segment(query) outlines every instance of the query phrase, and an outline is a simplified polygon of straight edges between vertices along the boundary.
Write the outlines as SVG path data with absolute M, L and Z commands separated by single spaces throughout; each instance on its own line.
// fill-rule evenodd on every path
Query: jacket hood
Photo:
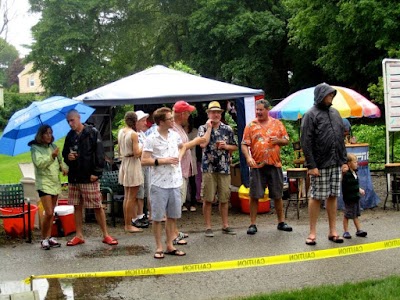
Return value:
M 35 144 L 39 144 L 35 141 L 37 140 L 32 140 L 28 143 L 28 147 L 29 145 L 30 147 Z
M 314 90 L 314 104 L 318 106 L 320 105 L 323 100 L 328 94 L 333 93 L 336 95 L 337 91 L 329 85 L 325 83 L 321 83 L 316 86 Z

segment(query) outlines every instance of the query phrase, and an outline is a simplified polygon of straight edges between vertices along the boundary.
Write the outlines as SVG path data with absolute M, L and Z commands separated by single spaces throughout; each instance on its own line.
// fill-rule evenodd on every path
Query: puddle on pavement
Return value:
M 105 278 L 89 278 L 67 279 L 35 279 L 33 282 L 33 290 L 38 291 L 40 300 L 56 300 L 60 299 L 69 300 L 86 299 L 84 300 L 99 299 L 118 299 L 116 298 L 110 297 L 109 292 L 116 288 L 119 282 L 127 279 L 120 277 L 109 277 Z M 10 295 L 30 291 L 30 285 L 26 284 L 22 281 L 6 281 L 4 282 L 0 282 L 0 295 Z M 31 298 L 23 298 L 27 300 Z M 130 278 L 131 281 L 134 278 Z
M 33 280 L 33 289 L 38 291 L 40 300 L 50 300 L 61 299 L 70 300 L 83 299 L 87 300 L 94 299 L 115 299 L 106 294 L 111 291 L 123 280 L 127 280 L 128 278 L 122 277 L 101 277 L 99 278 L 86 278 L 64 279 L 37 279 Z M 123 246 L 103 248 L 93 250 L 82 253 L 77 257 L 86 258 L 99 258 L 113 256 L 135 256 L 144 255 L 150 253 L 149 247 L 134 245 L 129 246 Z M 0 296 L 31 291 L 30 286 L 22 281 L 0 281 Z M 136 280 L 132 276 L 128 280 Z
M 147 254 L 151 252 L 149 247 L 134 245 L 130 245 L 132 246 L 121 246 L 104 248 L 87 251 L 77 255 L 77 257 L 84 258 L 100 258 L 114 256 L 137 256 Z

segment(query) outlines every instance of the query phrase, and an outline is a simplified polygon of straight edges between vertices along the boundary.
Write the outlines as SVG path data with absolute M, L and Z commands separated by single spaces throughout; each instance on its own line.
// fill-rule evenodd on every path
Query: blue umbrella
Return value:
M 65 136 L 71 128 L 66 120 L 66 115 L 69 110 L 75 109 L 80 113 L 82 122 L 85 122 L 95 110 L 79 101 L 60 96 L 54 96 L 42 101 L 33 101 L 28 107 L 18 111 L 11 117 L 0 139 L 0 154 L 4 154 L 14 156 L 29 151 L 28 141 L 33 140 L 39 127 L 44 124 L 50 125 L 53 131 L 53 135 L 56 140 Z

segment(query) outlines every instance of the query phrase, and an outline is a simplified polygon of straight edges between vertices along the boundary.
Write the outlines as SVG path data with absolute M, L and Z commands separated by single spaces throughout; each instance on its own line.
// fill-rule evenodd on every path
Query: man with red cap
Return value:
M 181 192 L 182 210 L 188 209 L 183 205 L 185 202 L 187 194 L 188 180 L 189 177 L 192 176 L 192 158 L 190 149 L 199 144 L 205 139 L 198 137 L 191 141 L 190 142 L 186 132 L 184 128 L 188 126 L 188 120 L 192 112 L 196 110 L 196 108 L 188 103 L 182 100 L 175 102 L 173 109 L 173 113 L 174 121 L 173 130 L 178 133 L 182 141 L 185 145 L 187 149 L 181 160 L 181 167 L 182 171 L 183 183 L 181 188 Z M 188 235 L 178 231 L 176 228 L 176 237 L 173 242 L 178 245 L 184 245 L 188 243 L 183 239 L 188 236 Z

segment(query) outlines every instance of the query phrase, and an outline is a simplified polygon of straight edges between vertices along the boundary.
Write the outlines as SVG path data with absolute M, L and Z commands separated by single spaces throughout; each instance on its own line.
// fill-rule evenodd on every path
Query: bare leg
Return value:
M 348 228 L 348 218 L 344 217 L 343 220 L 343 226 L 344 232 L 348 232 L 349 231 Z
M 254 198 L 250 198 L 250 225 L 256 225 L 256 221 L 258 208 L 258 203 L 259 199 Z
M 326 208 L 328 216 L 329 230 L 329 236 L 338 236 L 336 228 L 337 207 L 337 201 L 336 197 L 331 196 L 329 197 L 328 198 L 326 204 Z
M 206 229 L 211 229 L 211 219 L 212 203 L 207 201 L 206 199 L 203 199 L 203 214 L 205 222 Z
M 277 214 L 278 222 L 280 223 L 285 221 L 283 210 L 283 200 L 281 199 L 274 199 L 275 210 Z
M 76 230 L 76 236 L 81 239 L 83 239 L 83 232 L 82 228 L 83 224 L 83 205 L 81 204 L 74 206 L 74 214 Z
M 137 232 L 142 231 L 142 230 L 132 225 L 131 222 L 132 218 L 136 218 L 137 214 L 137 203 L 136 198 L 139 187 L 140 186 L 136 186 L 134 187 L 125 187 L 125 195 L 123 205 L 124 219 L 125 225 L 124 227 L 125 231 L 133 232 Z
M 167 216 L 166 225 L 165 223 L 166 229 L 166 237 L 167 237 L 166 241 L 166 245 L 167 251 L 171 251 L 175 249 L 173 245 L 173 239 L 175 238 L 176 220 L 177 219 L 168 218 Z
M 51 228 L 53 223 L 54 209 L 56 205 L 57 200 L 58 196 L 47 195 L 40 198 L 44 209 L 45 213 L 42 220 L 41 229 L 41 234 L 43 239 L 49 238 L 51 235 Z
M 220 201 L 219 206 L 222 222 L 222 228 L 225 228 L 229 227 L 228 220 L 228 216 L 229 204 L 228 202 L 224 203 L 221 203 Z
M 163 251 L 162 240 L 161 242 L 162 236 L 162 223 L 158 221 L 153 221 L 153 233 L 155 238 L 156 246 L 156 251 Z
M 361 225 L 359 220 L 356 216 L 353 220 L 355 226 L 357 231 L 361 230 Z
M 94 209 L 95 215 L 97 222 L 99 225 L 102 232 L 104 238 L 108 236 L 109 235 L 107 230 L 106 219 L 105 213 L 103 208 L 102 207 L 100 208 L 96 208 Z
M 144 214 L 143 213 L 144 205 L 144 199 L 137 199 L 137 208 L 136 212 L 137 216 L 140 215 Z
M 316 229 L 317 221 L 319 216 L 320 210 L 320 204 L 321 202 L 319 200 L 311 198 L 309 201 L 308 211 L 309 215 L 309 225 L 310 227 L 309 238 L 314 239 L 316 238 Z

